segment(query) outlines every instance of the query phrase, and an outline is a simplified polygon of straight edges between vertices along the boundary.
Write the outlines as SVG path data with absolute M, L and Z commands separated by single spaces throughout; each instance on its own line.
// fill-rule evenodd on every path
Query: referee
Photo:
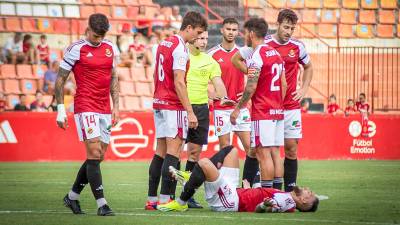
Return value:
M 189 99 L 195 114 L 198 120 L 198 127 L 195 129 L 189 129 L 186 141 L 188 145 L 188 159 L 185 170 L 188 171 L 192 171 L 196 163 L 199 160 L 202 147 L 208 143 L 209 120 L 208 95 L 208 85 L 210 81 L 216 90 L 216 97 L 222 99 L 221 104 L 232 104 L 233 102 L 227 99 L 227 92 L 221 77 L 221 72 L 219 64 L 210 56 L 204 52 L 208 42 L 208 32 L 206 31 L 199 35 L 197 39 L 192 42 L 189 42 L 190 58 L 190 67 L 187 74 L 187 87 Z M 188 208 L 201 208 L 203 207 L 192 198 L 188 202 Z

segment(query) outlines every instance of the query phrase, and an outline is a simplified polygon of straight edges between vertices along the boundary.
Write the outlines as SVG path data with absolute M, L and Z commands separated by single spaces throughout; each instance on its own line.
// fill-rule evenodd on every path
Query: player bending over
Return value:
M 237 155 L 237 149 L 232 146 L 229 146 L 222 149 L 212 157 L 210 159 L 206 158 L 201 159 L 195 166 L 191 174 L 177 170 L 171 167 L 170 170 L 174 177 L 181 182 L 185 182 L 184 189 L 178 199 L 165 204 L 158 205 L 157 209 L 161 211 L 185 211 L 188 209 L 187 202 L 193 195 L 198 188 L 204 183 L 205 193 L 206 200 L 211 210 L 219 212 L 227 211 L 236 212 L 293 212 L 297 209 L 302 212 L 314 212 L 318 209 L 319 200 L 312 191 L 307 188 L 300 188 L 296 186 L 292 192 L 284 192 L 270 188 L 237 188 L 239 181 L 239 163 Z

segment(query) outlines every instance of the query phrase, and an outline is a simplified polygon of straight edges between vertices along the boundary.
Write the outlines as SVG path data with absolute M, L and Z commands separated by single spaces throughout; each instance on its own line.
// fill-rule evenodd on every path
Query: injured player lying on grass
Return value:
M 158 205 L 157 209 L 161 211 L 185 211 L 188 209 L 187 202 L 194 194 L 196 189 L 204 183 L 205 193 L 206 200 L 211 210 L 220 212 L 224 211 L 239 212 L 293 212 L 297 209 L 302 212 L 314 212 L 318 209 L 319 200 L 314 193 L 307 188 L 301 188 L 297 187 L 291 192 L 283 192 L 279 190 L 270 188 L 250 188 L 250 184 L 243 188 L 237 188 L 239 183 L 239 166 L 237 149 L 232 146 L 229 146 L 222 149 L 209 159 L 205 158 L 200 160 L 191 173 L 180 171 L 172 167 L 169 168 L 174 178 L 185 186 L 179 198 L 168 203 Z

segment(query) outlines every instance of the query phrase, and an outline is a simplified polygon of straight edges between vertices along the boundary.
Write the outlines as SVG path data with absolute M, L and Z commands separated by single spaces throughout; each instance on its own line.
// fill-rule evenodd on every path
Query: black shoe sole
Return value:
M 73 214 L 78 215 L 85 214 L 83 211 L 79 212 L 74 212 L 74 210 L 73 210 L 71 205 L 65 200 L 65 197 L 63 200 L 64 206 L 70 209 Z

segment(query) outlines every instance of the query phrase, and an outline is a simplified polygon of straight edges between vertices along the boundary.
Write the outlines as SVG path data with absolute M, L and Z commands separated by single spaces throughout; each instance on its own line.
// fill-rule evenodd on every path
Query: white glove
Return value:
M 58 104 L 57 107 L 57 117 L 56 121 L 59 122 L 63 122 L 61 123 L 65 122 L 65 120 L 67 117 L 64 104 Z

